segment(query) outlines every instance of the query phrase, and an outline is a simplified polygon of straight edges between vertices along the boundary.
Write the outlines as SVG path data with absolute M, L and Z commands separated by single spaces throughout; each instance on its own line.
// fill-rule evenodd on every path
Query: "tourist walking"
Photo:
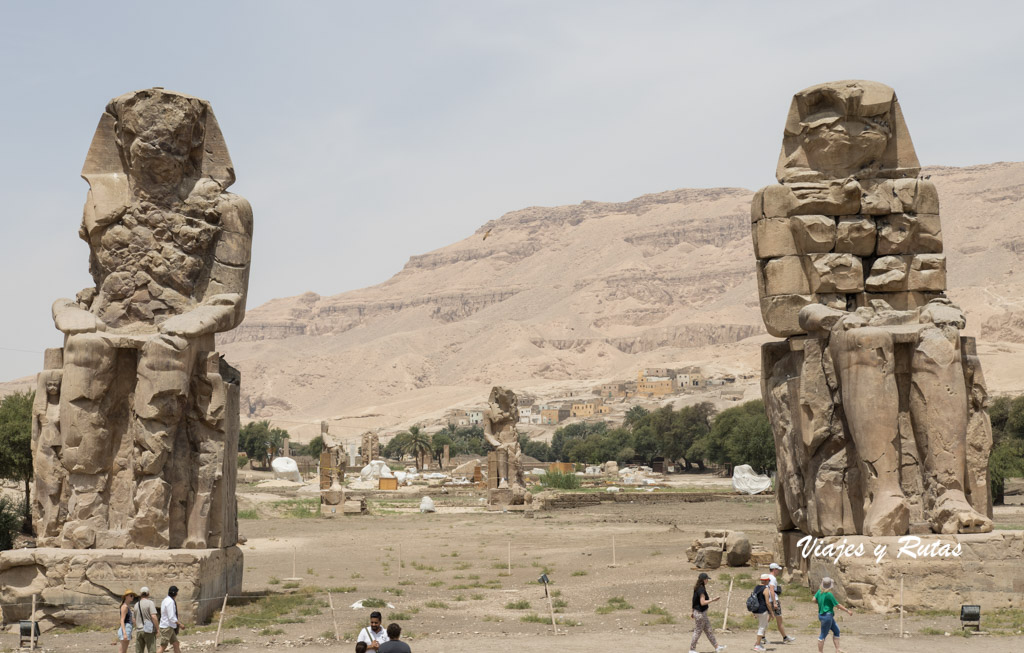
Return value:
M 136 595 L 133 590 L 126 590 L 123 595 L 119 610 L 119 626 L 117 630 L 117 634 L 119 642 L 120 653 L 127 653 L 128 647 L 131 640 L 133 628 L 132 617 L 132 609 Z
M 818 604 L 819 620 L 821 629 L 818 641 L 818 652 L 822 653 L 825 640 L 829 632 L 832 631 L 834 647 L 838 653 L 840 650 L 840 631 L 835 621 L 834 609 L 838 608 L 852 615 L 852 611 L 840 604 L 832 593 L 833 581 L 830 577 L 822 577 L 820 589 L 815 593 L 814 598 Z
M 411 649 L 407 643 L 400 640 L 401 628 L 399 624 L 395 623 L 391 623 L 387 628 L 388 641 L 380 646 L 379 653 L 411 653 Z
M 380 611 L 373 611 L 370 616 L 370 624 L 362 629 L 357 638 L 357 642 L 365 642 L 367 646 L 367 650 L 376 652 L 382 644 L 387 642 L 389 638 L 387 633 L 381 625 L 382 617 Z
M 136 653 L 156 653 L 156 641 L 158 626 L 158 613 L 154 602 L 150 599 L 148 587 L 141 587 L 139 593 L 139 599 L 136 603 L 133 613 L 134 633 L 136 644 Z
M 185 628 L 179 621 L 176 599 L 178 588 L 172 585 L 169 589 L 167 597 L 161 603 L 159 624 L 160 646 L 158 653 L 165 653 L 169 645 L 173 645 L 174 653 L 180 653 L 180 646 L 178 638 L 179 628 Z
M 784 628 L 782 615 L 781 600 L 782 587 L 778 584 L 778 576 L 781 572 L 783 568 L 778 563 L 772 562 L 769 566 L 769 573 L 771 577 L 769 584 L 775 596 L 775 603 L 772 607 L 773 612 L 779 633 L 782 635 L 784 644 L 794 642 L 795 638 L 787 635 Z
M 771 612 L 769 606 L 775 604 L 775 598 L 774 593 L 770 585 L 771 574 L 765 573 L 760 576 L 759 583 L 755 588 L 753 593 L 757 597 L 758 603 L 758 608 L 753 611 L 758 620 L 758 627 L 756 640 L 753 650 L 761 652 L 765 651 L 766 631 L 771 616 Z
M 707 573 L 701 572 L 694 587 L 692 601 L 692 617 L 695 621 L 690 647 L 690 653 L 696 653 L 697 643 L 702 633 L 706 635 L 709 641 L 718 653 L 727 647 L 717 644 L 707 613 L 708 607 L 710 603 L 720 600 L 721 597 L 709 598 L 707 587 L 710 578 Z

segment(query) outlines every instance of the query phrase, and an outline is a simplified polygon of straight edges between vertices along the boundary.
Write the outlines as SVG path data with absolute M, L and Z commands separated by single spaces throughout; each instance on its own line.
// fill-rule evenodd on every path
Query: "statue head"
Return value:
M 39 386 L 44 389 L 47 396 L 52 399 L 59 396 L 62 380 L 62 370 L 58 369 L 46 370 L 39 373 Z
M 877 82 L 853 80 L 824 83 L 808 88 L 794 95 L 786 125 L 783 146 L 777 170 L 777 179 L 781 182 L 873 177 L 894 177 L 917 176 L 919 165 L 893 88 Z
M 518 399 L 515 393 L 509 389 L 499 386 L 494 386 L 489 396 L 488 403 L 497 406 L 502 413 L 515 414 L 518 420 Z
M 203 156 L 205 106 L 203 102 L 195 98 L 158 89 L 149 89 L 113 99 L 106 110 L 114 116 L 116 139 L 132 191 L 148 197 L 165 195 L 175 190 L 187 179 L 194 179 L 200 175 Z
M 160 88 L 153 88 L 132 92 L 112 99 L 101 116 L 81 173 L 91 187 L 83 219 L 83 235 L 87 240 L 96 228 L 116 220 L 132 202 L 134 195 L 157 201 L 162 198 L 183 199 L 192 189 L 212 184 L 224 190 L 234 182 L 234 172 L 224 139 L 210 104 L 205 100 Z

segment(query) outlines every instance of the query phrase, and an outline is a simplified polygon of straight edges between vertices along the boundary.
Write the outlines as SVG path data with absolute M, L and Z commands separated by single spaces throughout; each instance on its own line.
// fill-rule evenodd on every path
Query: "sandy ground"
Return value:
M 349 609 L 356 600 L 381 597 L 396 607 L 383 610 L 386 620 L 399 619 L 415 652 L 487 650 L 497 653 L 558 649 L 564 651 L 612 651 L 642 648 L 686 651 L 692 629 L 688 605 L 695 576 L 684 550 L 706 527 L 745 530 L 753 542 L 771 546 L 774 530 L 772 504 L 761 500 L 648 506 L 613 504 L 578 510 L 539 513 L 531 520 L 518 513 L 484 512 L 475 496 L 433 496 L 440 512 L 426 515 L 408 511 L 419 498 L 393 495 L 370 501 L 375 515 L 331 519 L 267 518 L 241 520 L 241 529 L 246 538 L 244 592 L 250 594 L 302 592 L 312 587 L 307 608 L 284 619 L 304 622 L 225 628 L 221 650 L 275 650 L 299 646 L 309 651 L 352 650 L 354 637 L 370 611 Z M 840 618 L 843 651 L 933 653 L 982 650 L 992 653 L 1024 650 L 1024 635 L 993 635 L 964 638 L 923 632 L 959 632 L 956 616 L 909 616 L 906 621 L 907 639 L 898 640 L 899 615 L 856 614 Z M 816 650 L 816 611 L 811 603 L 793 600 L 786 605 L 786 623 L 798 642 L 784 646 L 773 627 L 768 650 Z M 743 605 L 745 592 L 735 588 L 729 603 L 732 629 L 718 637 L 731 650 L 749 650 L 755 637 Z M 109 632 L 44 634 L 44 647 L 54 650 L 113 650 Z M 564 604 L 558 618 L 578 625 L 560 626 L 557 638 L 548 624 L 521 622 L 522 616 L 548 613 L 542 587 L 535 581 L 545 571 Z M 274 502 L 297 498 L 294 493 L 270 493 L 248 485 L 242 489 L 246 501 L 265 512 Z M 213 626 L 186 631 L 183 650 L 212 650 Z M 321 605 L 331 587 L 339 629 L 348 643 L 335 643 L 322 637 L 334 629 L 329 609 Z M 996 522 L 1006 525 L 1024 525 L 1024 506 L 999 507 Z M 760 569 L 722 569 L 713 572 L 712 595 L 725 594 L 729 584 L 720 574 L 759 573 Z M 622 597 L 630 607 L 605 614 L 595 612 L 612 597 Z M 253 607 L 232 600 L 226 617 L 250 615 Z M 710 609 L 715 630 L 721 628 L 725 598 Z M 653 606 L 667 611 L 675 623 L 658 623 L 660 615 L 643 613 Z M 0 646 L 13 646 L 13 635 L 3 635 Z M 693 479 L 716 485 L 717 480 L 704 475 Z M 285 580 L 293 577 L 293 556 L 298 589 Z M 513 609 L 519 600 L 530 604 L 526 609 Z M 611 567 L 614 536 L 616 565 Z M 698 650 L 711 650 L 704 639 Z

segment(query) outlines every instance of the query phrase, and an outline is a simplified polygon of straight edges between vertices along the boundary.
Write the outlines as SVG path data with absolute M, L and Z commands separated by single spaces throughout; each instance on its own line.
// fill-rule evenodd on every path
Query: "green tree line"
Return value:
M 997 397 L 991 401 L 988 410 L 991 419 L 993 438 L 993 448 L 989 461 L 990 483 L 994 503 L 1003 504 L 1005 492 L 1005 482 L 1007 478 L 1024 476 L 1024 395 L 1015 397 Z
M 623 463 L 638 461 L 650 465 L 657 457 L 681 463 L 685 469 L 705 469 L 707 463 L 727 465 L 748 464 L 761 473 L 767 473 L 775 468 L 774 441 L 763 403 L 759 400 L 748 402 L 716 414 L 713 404 L 705 402 L 677 409 L 667 405 L 652 412 L 636 405 L 628 411 L 621 427 L 611 427 L 607 422 L 583 422 L 567 425 L 556 430 L 547 449 L 533 442 L 523 447 L 524 452 L 541 460 L 589 463 L 600 463 L 613 460 Z

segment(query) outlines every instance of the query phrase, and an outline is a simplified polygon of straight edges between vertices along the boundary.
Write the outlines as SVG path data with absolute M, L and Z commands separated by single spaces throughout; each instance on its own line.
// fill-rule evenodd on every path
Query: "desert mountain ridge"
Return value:
M 618 203 L 584 202 L 578 205 L 525 208 L 486 222 L 467 239 L 409 259 L 402 270 L 381 284 L 324 298 L 312 292 L 271 301 L 250 310 L 240 328 L 218 336 L 218 348 L 242 373 L 242 419 L 271 419 L 303 442 L 318 433 L 320 420 L 328 420 L 332 434 L 352 443 L 367 429 L 393 430 L 419 422 L 440 421 L 447 409 L 482 406 L 492 385 L 506 385 L 517 391 L 524 402 L 587 394 L 598 383 L 635 379 L 638 367 L 700 365 L 707 374 L 735 374 L 747 399 L 759 397 L 759 344 L 772 340 L 761 323 L 750 232 L 750 190 L 739 188 L 669 190 Z M 991 392 L 1024 392 L 1024 300 L 1024 163 L 995 163 L 961 168 L 924 168 L 939 190 L 950 296 L 968 315 L 967 335 L 976 336 Z M 21 380 L 0 385 L 0 392 L 27 384 Z
M 486 222 L 469 238 L 411 259 L 394 277 L 378 285 L 329 297 L 310 293 L 274 300 L 251 310 L 240 328 L 219 337 L 219 348 L 243 373 L 243 417 L 276 420 L 305 440 L 319 430 L 313 425 L 327 418 L 335 435 L 352 438 L 368 428 L 396 427 L 441 417 L 447 408 L 482 405 L 492 384 L 508 385 L 530 398 L 541 399 L 582 392 L 601 382 L 634 378 L 640 366 L 702 365 L 711 373 L 729 373 L 745 378 L 749 396 L 758 397 L 759 344 L 768 340 L 759 313 L 750 230 L 750 190 L 734 188 L 668 190 L 619 203 L 585 202 L 571 206 L 525 208 Z M 1024 264 L 1024 163 L 998 163 L 961 168 L 931 166 L 923 171 L 939 188 L 950 293 L 968 315 L 967 334 L 978 337 L 990 388 L 996 392 L 1024 391 L 1024 380 L 1011 365 L 1024 355 Z

